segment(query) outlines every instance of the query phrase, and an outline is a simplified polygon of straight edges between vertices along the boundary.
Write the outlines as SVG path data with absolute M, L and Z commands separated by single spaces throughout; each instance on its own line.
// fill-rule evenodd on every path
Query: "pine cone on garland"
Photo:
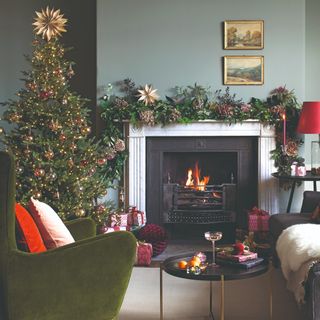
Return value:
M 146 111 L 142 111 L 139 113 L 141 121 L 145 123 L 150 126 L 154 126 L 155 124 L 155 119 L 154 112 L 151 110 L 144 110 Z
M 126 109 L 129 105 L 127 101 L 121 98 L 116 97 L 114 101 L 114 106 L 118 108 L 119 109 Z
M 175 108 L 172 111 L 172 112 L 169 117 L 169 122 L 177 122 L 178 119 L 181 118 L 181 114 L 180 111 Z
M 196 110 L 200 110 L 202 109 L 204 105 L 204 101 L 201 99 L 194 99 L 192 103 L 193 108 Z
M 286 151 L 285 149 L 287 155 L 291 157 L 294 157 L 298 155 L 298 145 L 295 141 L 291 140 L 290 139 L 287 143 L 286 147 Z
M 119 139 L 115 142 L 115 145 L 114 146 L 116 151 L 119 152 L 123 152 L 125 149 L 125 144 L 123 140 Z

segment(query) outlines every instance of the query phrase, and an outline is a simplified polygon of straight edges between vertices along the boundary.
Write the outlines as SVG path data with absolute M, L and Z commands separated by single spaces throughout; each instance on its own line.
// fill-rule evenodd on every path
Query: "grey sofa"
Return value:
M 276 242 L 282 231 L 288 227 L 296 224 L 311 223 L 310 217 L 312 212 L 320 202 L 320 192 L 310 191 L 304 191 L 303 201 L 300 213 L 289 213 L 272 215 L 269 220 L 269 225 L 271 240 L 271 244 L 273 259 L 273 263 L 275 267 L 279 267 L 279 260 L 277 256 L 275 248 Z M 303 311 L 305 315 L 305 320 L 320 320 L 320 263 L 316 263 L 309 272 L 309 275 L 305 285 L 306 293 L 306 303 L 303 307 Z

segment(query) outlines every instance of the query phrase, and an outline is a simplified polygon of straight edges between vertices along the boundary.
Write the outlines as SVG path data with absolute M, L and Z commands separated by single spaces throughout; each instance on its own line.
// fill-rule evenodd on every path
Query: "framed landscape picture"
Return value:
M 263 49 L 264 45 L 264 20 L 228 20 L 224 22 L 224 49 L 235 50 L 239 50 L 250 49 L 252 50 Z
M 264 56 L 224 56 L 224 85 L 262 85 L 264 82 Z

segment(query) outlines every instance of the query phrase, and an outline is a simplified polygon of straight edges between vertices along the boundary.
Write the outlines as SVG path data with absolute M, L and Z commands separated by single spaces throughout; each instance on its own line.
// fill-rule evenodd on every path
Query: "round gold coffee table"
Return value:
M 213 281 L 220 281 L 221 285 L 220 296 L 221 294 L 220 303 L 220 320 L 224 320 L 224 281 L 233 280 L 242 280 L 258 276 L 267 273 L 271 268 L 267 260 L 263 263 L 249 269 L 242 269 L 232 266 L 221 265 L 215 268 L 208 267 L 206 270 L 199 275 L 188 273 L 184 270 L 179 269 L 178 264 L 179 260 L 190 260 L 195 253 L 189 253 L 180 255 L 173 256 L 163 261 L 160 266 L 160 319 L 164 320 L 163 311 L 163 271 L 173 276 L 186 279 L 209 281 L 210 283 L 210 291 L 209 310 L 211 318 L 214 319 L 212 302 L 213 294 L 212 285 Z M 271 281 L 269 282 L 270 302 L 270 319 L 272 319 L 272 298 Z M 204 252 L 208 258 L 208 262 L 210 263 L 211 252 Z

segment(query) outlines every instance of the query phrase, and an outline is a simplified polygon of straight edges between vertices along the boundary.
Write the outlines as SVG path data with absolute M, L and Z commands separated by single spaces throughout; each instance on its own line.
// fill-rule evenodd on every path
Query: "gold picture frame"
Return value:
M 264 56 L 224 56 L 224 85 L 263 85 L 264 81 Z
M 264 48 L 264 20 L 225 20 L 224 23 L 224 49 L 233 50 L 260 50 Z

